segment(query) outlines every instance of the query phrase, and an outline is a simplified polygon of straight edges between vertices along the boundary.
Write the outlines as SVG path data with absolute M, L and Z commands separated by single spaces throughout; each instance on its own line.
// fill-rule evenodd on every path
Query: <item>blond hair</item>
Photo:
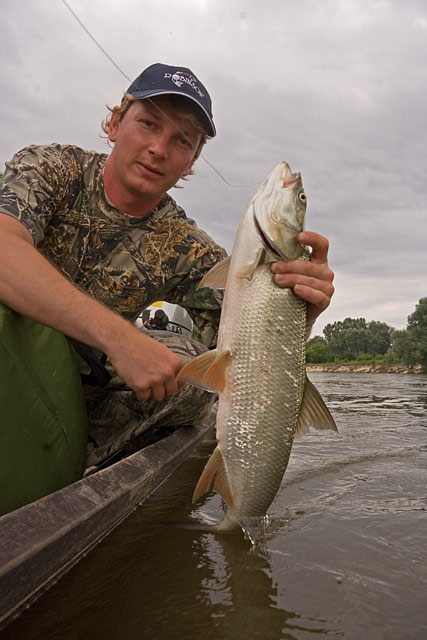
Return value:
M 165 94 L 144 99 L 148 100 L 161 111 L 161 105 L 171 105 L 178 117 L 188 120 L 201 134 L 201 138 L 195 153 L 195 159 L 199 157 L 203 147 L 211 137 L 207 134 L 206 130 L 199 117 L 196 109 L 189 100 L 184 97 L 173 94 Z M 114 115 L 119 123 L 121 121 L 131 105 L 137 99 L 129 93 L 125 93 L 121 101 L 120 106 L 116 106 L 112 108 L 107 105 L 109 112 L 107 116 L 102 122 L 102 130 L 108 136 L 109 127 L 111 122 L 111 119 Z

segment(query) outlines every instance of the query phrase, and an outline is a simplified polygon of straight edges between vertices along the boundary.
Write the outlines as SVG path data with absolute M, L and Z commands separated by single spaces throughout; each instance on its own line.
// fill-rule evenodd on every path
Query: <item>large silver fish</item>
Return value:
M 193 496 L 194 501 L 211 488 L 220 493 L 228 506 L 224 519 L 215 529 L 219 531 L 230 530 L 265 515 L 279 488 L 287 466 L 295 434 L 302 435 L 311 427 L 336 429 L 335 423 L 319 394 L 306 377 L 305 366 L 306 322 L 306 303 L 289 288 L 280 288 L 274 282 L 269 263 L 279 260 L 308 259 L 305 250 L 297 239 L 304 226 L 306 199 L 300 174 L 293 174 L 287 163 L 282 162 L 272 172 L 257 191 L 240 223 L 231 257 L 215 266 L 203 279 L 200 286 L 225 287 L 225 292 L 217 348 L 196 358 L 181 370 L 179 378 L 210 390 L 220 392 L 216 427 L 218 444 L 201 475 Z

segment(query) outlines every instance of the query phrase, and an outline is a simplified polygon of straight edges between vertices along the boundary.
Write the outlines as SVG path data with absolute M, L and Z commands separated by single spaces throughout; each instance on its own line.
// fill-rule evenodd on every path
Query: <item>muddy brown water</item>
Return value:
M 310 639 L 324 636 L 349 640 L 424 640 L 427 630 L 427 376 L 383 374 L 309 374 L 336 418 L 340 434 L 314 432 L 294 443 L 291 460 L 279 492 L 269 512 L 269 524 L 256 547 L 240 533 L 220 534 L 171 526 L 192 518 L 218 520 L 222 512 L 220 499 L 212 494 L 195 506 L 190 505 L 193 487 L 213 446 L 213 439 L 204 444 L 125 522 L 45 594 L 0 634 L 1 640 L 35 639 L 172 640 Z

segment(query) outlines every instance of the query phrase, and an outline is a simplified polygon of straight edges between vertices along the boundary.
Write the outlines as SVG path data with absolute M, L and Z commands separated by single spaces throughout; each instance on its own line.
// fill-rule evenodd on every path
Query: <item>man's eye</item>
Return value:
M 191 143 L 187 138 L 182 137 L 180 138 L 179 139 L 179 143 L 183 146 L 187 148 L 192 148 L 192 144 Z

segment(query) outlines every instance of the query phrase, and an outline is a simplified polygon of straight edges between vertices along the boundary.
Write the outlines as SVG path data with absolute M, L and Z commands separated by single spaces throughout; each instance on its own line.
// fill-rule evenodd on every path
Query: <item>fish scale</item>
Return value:
M 308 259 L 297 237 L 304 227 L 306 200 L 300 174 L 294 174 L 284 161 L 276 167 L 257 191 L 239 225 L 231 257 L 214 266 L 202 280 L 201 286 L 226 287 L 216 350 L 202 354 L 183 368 L 177 378 L 219 393 L 216 430 L 218 443 L 195 488 L 193 499 L 197 499 L 212 488 L 220 493 L 228 506 L 224 520 L 213 529 L 219 531 L 232 530 L 264 515 L 277 493 L 288 462 L 295 435 L 307 432 L 310 427 L 336 429 L 333 419 L 318 393 L 305 376 L 306 303 L 290 289 L 277 286 L 270 269 L 270 263 L 279 260 Z
M 234 331 L 225 330 L 225 337 L 219 336 L 218 351 L 230 340 L 231 362 L 226 374 L 226 384 L 218 411 L 218 438 L 229 478 L 234 501 L 238 507 L 230 509 L 229 516 L 239 522 L 248 517 L 255 517 L 265 514 L 277 491 L 289 458 L 305 382 L 305 302 L 288 289 L 280 289 L 274 284 L 269 265 L 262 265 L 256 271 L 251 281 L 237 278 L 231 286 L 230 297 L 241 298 L 239 321 L 228 325 L 234 327 Z M 271 381 L 280 379 L 281 385 L 272 385 Z M 278 329 L 278 317 L 283 320 Z

